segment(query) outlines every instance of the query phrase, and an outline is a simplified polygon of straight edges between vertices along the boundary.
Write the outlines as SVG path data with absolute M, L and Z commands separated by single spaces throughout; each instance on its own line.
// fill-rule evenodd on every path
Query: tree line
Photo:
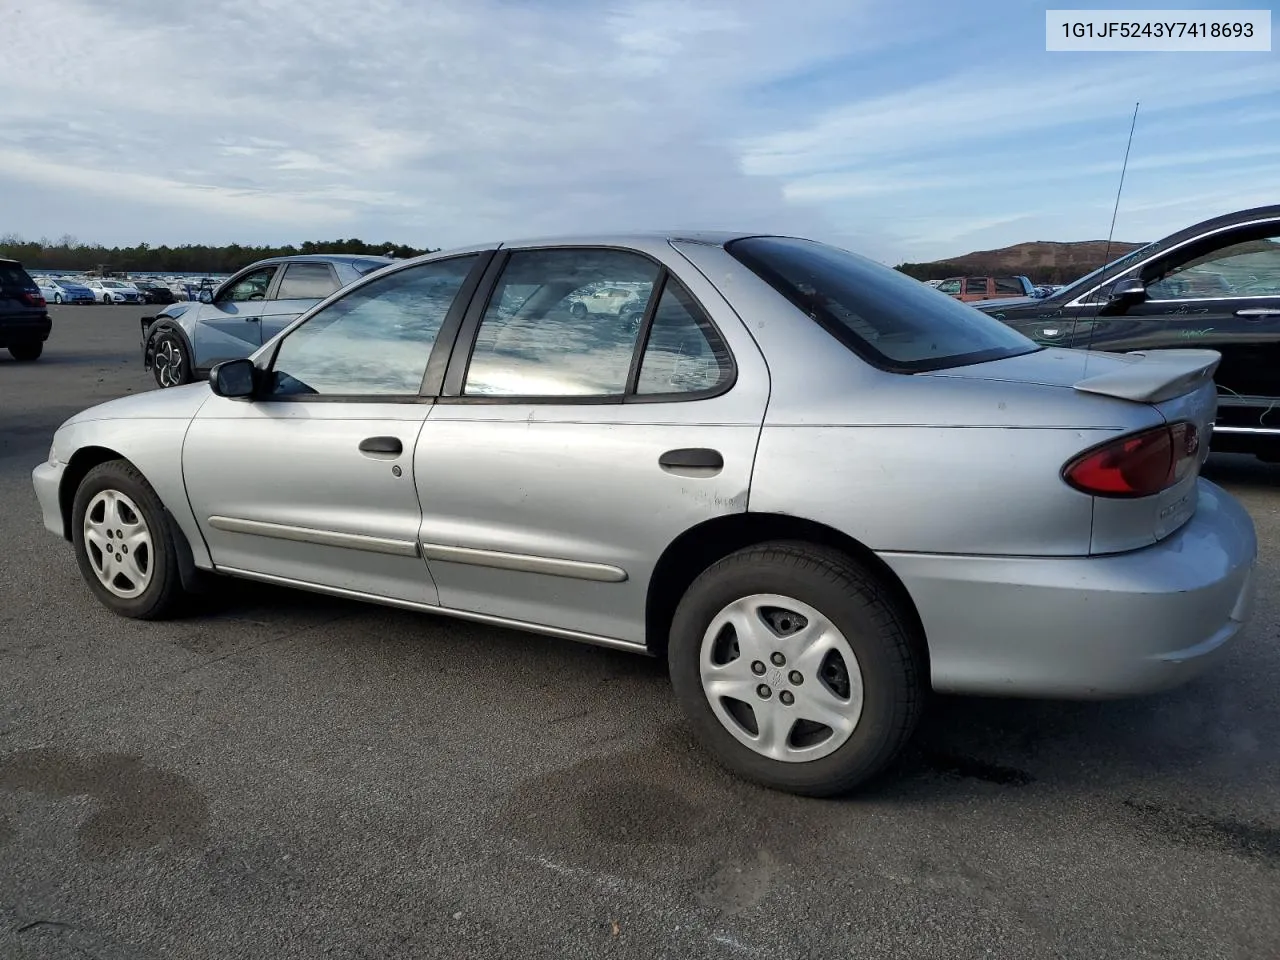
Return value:
M 101 267 L 114 271 L 157 272 L 230 273 L 264 258 L 291 255 L 333 253 L 407 258 L 434 251 L 430 248 L 419 249 L 405 244 L 369 243 L 356 238 L 306 242 L 281 246 L 231 244 L 227 245 L 188 244 L 177 246 L 140 244 L 126 247 L 84 244 L 69 236 L 56 240 L 26 241 L 15 235 L 0 236 L 0 256 L 18 260 L 27 268 L 74 271 L 86 271 Z

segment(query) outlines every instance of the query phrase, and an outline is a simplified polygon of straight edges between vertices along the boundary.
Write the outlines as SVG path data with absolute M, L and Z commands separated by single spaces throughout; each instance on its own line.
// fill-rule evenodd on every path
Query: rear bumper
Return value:
M 1174 687 L 1200 674 L 1225 652 L 1246 621 L 1252 608 L 1257 544 L 1253 522 L 1243 507 L 1220 487 L 1200 479 L 1197 512 L 1178 532 L 1147 548 L 1109 556 L 1061 558 L 970 557 L 888 553 L 880 556 L 898 573 L 916 604 L 928 638 L 934 690 L 985 695 L 1103 698 L 1143 694 Z
M 52 326 L 52 319 L 46 314 L 29 317 L 0 317 L 0 346 L 37 341 L 42 342 L 48 339 Z

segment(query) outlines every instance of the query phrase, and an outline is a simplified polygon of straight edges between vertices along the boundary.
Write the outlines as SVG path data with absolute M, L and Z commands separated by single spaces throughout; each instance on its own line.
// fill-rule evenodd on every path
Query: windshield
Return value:
M 112 288 L 123 288 L 124 284 L 118 282 L 112 281 L 104 281 L 102 284 L 103 287 Z
M 1158 246 L 1159 240 L 1145 245 L 1133 251 L 1115 259 L 1061 288 L 1058 292 L 1074 291 L 1078 287 L 1083 287 L 1113 268 L 1118 268 L 1132 263 L 1154 250 Z
M 866 361 L 882 369 L 905 373 L 942 369 L 1034 352 L 1042 348 L 1004 324 L 898 271 L 837 248 L 807 240 L 773 237 L 754 237 L 730 242 L 725 249 Z

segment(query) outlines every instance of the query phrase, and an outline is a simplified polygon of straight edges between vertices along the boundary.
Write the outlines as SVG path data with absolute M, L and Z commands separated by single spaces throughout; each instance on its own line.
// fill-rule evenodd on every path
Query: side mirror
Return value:
M 1146 285 L 1139 279 L 1135 277 L 1130 277 L 1116 282 L 1110 289 L 1107 299 L 1108 304 L 1114 306 L 1127 306 L 1142 302 L 1147 298 Z
M 209 304 L 213 302 L 213 292 L 206 288 L 199 291 L 198 298 L 201 303 Z
M 216 395 L 229 398 L 248 398 L 253 395 L 256 385 L 256 368 L 253 362 L 245 357 L 222 362 L 212 368 L 209 375 L 209 380 L 212 390 Z

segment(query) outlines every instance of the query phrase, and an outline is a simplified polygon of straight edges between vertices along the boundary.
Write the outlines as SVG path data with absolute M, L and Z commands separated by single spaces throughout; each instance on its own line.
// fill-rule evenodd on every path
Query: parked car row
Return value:
M 89 592 L 114 613 L 143 620 L 171 616 L 211 576 L 247 578 L 663 657 L 686 723 L 712 756 L 743 777 L 792 792 L 827 796 L 859 787 L 891 763 L 912 736 L 929 692 L 1091 698 L 1139 694 L 1175 686 L 1204 670 L 1228 649 L 1251 611 L 1257 543 L 1250 515 L 1227 493 L 1199 476 L 1214 418 L 1217 351 L 1186 348 L 1128 356 L 1049 347 L 892 269 L 824 244 L 780 236 L 675 233 L 488 244 L 387 264 L 332 257 L 269 261 L 236 275 L 201 305 L 168 307 L 143 333 L 149 363 L 160 363 L 157 340 L 186 350 L 166 368 L 182 380 L 211 365 L 206 381 L 119 398 L 69 419 L 32 478 L 46 529 L 70 542 Z M 1128 274 L 1104 298 L 1137 296 Z M 1087 283 L 1087 293 L 1129 267 L 1116 265 Z
M 96 303 L 109 305 L 134 303 L 165 304 L 198 299 L 200 289 L 208 289 L 220 282 L 209 279 L 196 280 L 175 278 L 166 281 L 160 278 L 87 277 L 39 275 L 34 279 L 48 302 L 54 304 Z

